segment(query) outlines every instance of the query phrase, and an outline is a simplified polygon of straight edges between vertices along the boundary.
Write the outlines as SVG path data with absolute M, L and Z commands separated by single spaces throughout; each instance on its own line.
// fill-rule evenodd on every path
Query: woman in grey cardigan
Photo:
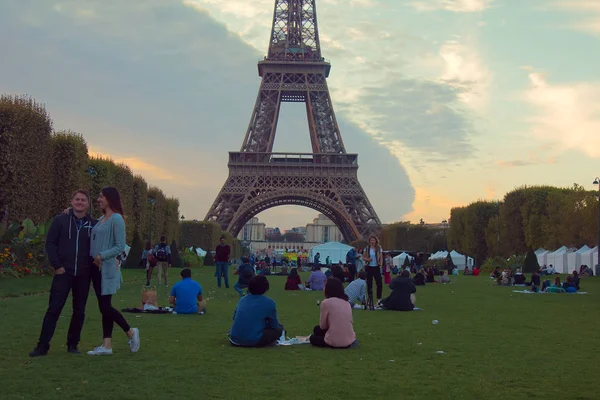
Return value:
M 117 257 L 124 252 L 125 244 L 125 224 L 122 215 L 123 213 L 119 191 L 113 187 L 107 187 L 102 189 L 98 199 L 98 203 L 103 215 L 94 227 L 91 234 L 90 256 L 94 259 L 93 263 L 98 268 L 92 268 L 92 282 L 98 301 L 99 308 L 102 315 L 103 339 L 102 345 L 87 353 L 91 355 L 112 355 L 112 334 L 114 322 L 118 324 L 127 335 L 131 352 L 137 352 L 140 346 L 139 329 L 131 328 L 121 313 L 111 305 L 112 297 L 120 288 L 122 280 Z

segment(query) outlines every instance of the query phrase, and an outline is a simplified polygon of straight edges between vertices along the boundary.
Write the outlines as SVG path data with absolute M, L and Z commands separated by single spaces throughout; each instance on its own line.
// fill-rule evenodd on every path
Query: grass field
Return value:
M 27 355 L 36 343 L 47 303 L 50 278 L 0 279 L 0 332 L 3 338 L 0 344 L 0 398 L 5 399 L 187 399 L 357 399 L 362 398 L 389 399 L 599 399 L 596 378 L 600 374 L 598 333 L 600 329 L 600 278 L 582 278 L 582 287 L 589 295 L 542 294 L 532 295 L 513 293 L 511 288 L 492 286 L 487 277 L 458 277 L 450 285 L 429 285 L 417 291 L 417 303 L 424 311 L 410 313 L 354 310 L 355 328 L 361 348 L 352 350 L 319 349 L 306 345 L 260 349 L 233 348 L 227 343 L 226 335 L 238 297 L 233 289 L 217 289 L 212 267 L 192 271 L 209 298 L 207 314 L 202 316 L 124 314 L 132 325 L 140 328 L 142 344 L 139 354 L 129 354 L 125 336 L 115 328 L 114 355 L 107 358 L 66 354 L 64 343 L 70 315 L 70 305 L 63 310 L 49 355 L 31 360 Z M 322 293 L 283 291 L 284 277 L 271 276 L 269 296 L 276 300 L 280 319 L 290 336 L 307 335 L 318 321 L 319 311 L 315 301 L 322 298 Z M 144 282 L 143 271 L 124 271 L 126 282 L 113 303 L 118 308 L 137 306 Z M 85 351 L 101 343 L 101 327 L 95 296 L 91 294 L 80 348 Z M 160 288 L 159 301 L 164 306 L 168 289 Z M 172 269 L 171 282 L 178 280 L 179 269 Z

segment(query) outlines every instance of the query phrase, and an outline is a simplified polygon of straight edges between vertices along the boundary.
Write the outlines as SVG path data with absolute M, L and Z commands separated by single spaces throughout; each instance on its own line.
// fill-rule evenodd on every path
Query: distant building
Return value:
M 337 241 L 342 243 L 343 239 L 342 234 L 333 221 L 332 221 L 323 214 L 319 214 L 317 218 L 314 219 L 312 223 L 306 225 L 306 241 L 309 242 L 321 243 Z
M 265 223 L 259 222 L 258 217 L 254 217 L 249 221 L 247 222 L 239 233 L 237 237 L 239 240 L 250 241 L 264 241 L 266 236 L 266 228 Z

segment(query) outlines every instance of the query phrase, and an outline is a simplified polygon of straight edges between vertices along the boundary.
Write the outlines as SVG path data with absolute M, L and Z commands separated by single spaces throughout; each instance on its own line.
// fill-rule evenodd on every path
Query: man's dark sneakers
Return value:
M 32 357 L 36 357 L 43 356 L 47 355 L 49 349 L 46 347 L 39 345 L 33 350 L 33 351 L 29 353 L 29 356 Z
M 68 345 L 67 348 L 67 352 L 73 354 L 80 354 L 80 350 L 79 352 L 77 345 Z

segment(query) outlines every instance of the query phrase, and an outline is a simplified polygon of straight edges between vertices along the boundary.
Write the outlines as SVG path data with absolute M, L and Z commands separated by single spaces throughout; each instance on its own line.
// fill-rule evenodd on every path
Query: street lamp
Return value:
M 500 256 L 500 213 L 500 201 L 497 201 L 498 210 L 497 223 L 497 254 L 499 258 Z
M 444 246 L 445 246 L 444 250 L 447 251 L 448 251 L 446 231 L 448 227 L 448 221 L 446 220 L 444 220 L 440 223 L 442 223 L 444 234 Z
M 92 196 L 92 192 L 93 178 L 97 177 L 97 172 L 93 166 L 88 166 L 88 169 L 84 172 L 90 175 L 90 189 L 89 193 L 90 197 L 90 215 L 92 215 L 93 209 L 93 201 L 91 200 Z
M 150 225 L 150 235 L 149 239 L 151 243 L 153 243 L 152 238 L 153 221 L 154 213 L 154 206 L 156 202 L 157 201 L 153 198 L 149 197 L 148 196 L 147 201 L 151 206 Z
M 593 183 L 594 185 L 598 185 L 599 186 L 598 197 L 599 202 L 598 209 L 598 251 L 600 255 L 600 178 L 598 177 L 596 177 Z M 600 265 L 600 260 L 599 263 Z M 596 272 L 598 271 L 593 271 Z
M 183 223 L 185 219 L 185 218 L 182 214 L 180 218 L 181 219 L 180 232 L 180 246 L 182 250 L 184 249 L 183 244 Z

